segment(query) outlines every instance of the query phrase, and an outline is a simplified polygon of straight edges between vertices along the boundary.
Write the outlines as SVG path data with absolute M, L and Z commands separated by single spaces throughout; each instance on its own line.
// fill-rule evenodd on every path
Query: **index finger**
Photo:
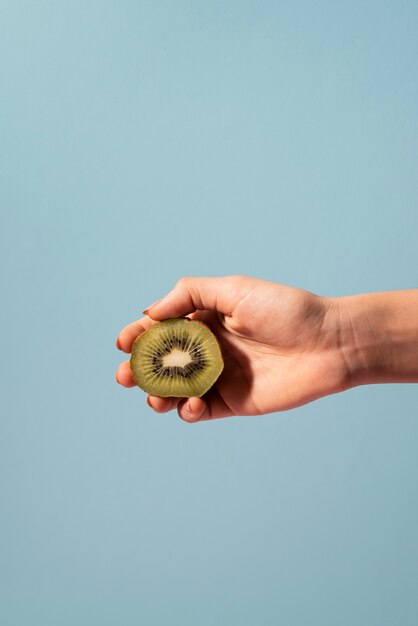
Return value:
M 148 317 L 144 317 L 128 325 L 121 330 L 116 340 L 116 347 L 126 353 L 130 353 L 132 348 L 132 344 L 137 337 L 145 332 L 157 323 Z
M 237 306 L 251 291 L 256 283 L 255 279 L 244 276 L 227 276 L 223 277 L 184 277 L 177 282 L 175 287 L 160 300 L 143 311 L 157 321 L 172 317 L 180 317 L 199 310 L 218 311 L 228 317 L 232 316 Z

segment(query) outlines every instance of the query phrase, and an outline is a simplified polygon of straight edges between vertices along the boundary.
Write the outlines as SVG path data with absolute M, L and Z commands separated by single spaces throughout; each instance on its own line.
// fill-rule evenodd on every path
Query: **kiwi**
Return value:
M 211 388 L 222 372 L 224 365 L 219 344 L 214 334 L 204 323 L 186 318 L 171 318 L 158 323 L 137 338 L 133 343 L 130 366 L 135 383 L 149 394 L 164 397 L 200 397 Z

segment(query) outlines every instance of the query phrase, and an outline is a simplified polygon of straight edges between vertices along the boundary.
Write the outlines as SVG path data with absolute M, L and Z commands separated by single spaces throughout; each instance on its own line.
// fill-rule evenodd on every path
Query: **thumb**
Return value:
M 252 279 L 244 276 L 230 276 L 226 277 L 189 277 L 180 279 L 172 290 L 160 300 L 144 310 L 144 314 L 148 314 L 153 320 L 161 320 L 173 317 L 180 317 L 191 313 L 197 310 L 208 310 L 217 311 L 227 316 L 232 316 L 234 310 L 243 297 L 248 294 L 251 288 Z

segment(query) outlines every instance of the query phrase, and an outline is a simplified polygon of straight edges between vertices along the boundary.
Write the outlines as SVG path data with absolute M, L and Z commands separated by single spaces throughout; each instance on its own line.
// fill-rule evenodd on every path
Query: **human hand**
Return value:
M 221 345 L 225 363 L 224 371 L 212 389 L 201 398 L 180 399 L 148 396 L 148 403 L 156 412 L 165 412 L 176 408 L 180 417 L 189 422 L 238 415 L 255 415 L 294 408 L 323 396 L 343 390 L 348 386 L 348 373 L 346 361 L 341 350 L 335 308 L 331 299 L 323 298 L 307 291 L 245 276 L 230 276 L 219 278 L 182 278 L 171 292 L 144 312 L 149 315 L 123 328 L 117 340 L 117 347 L 125 352 L 130 353 L 134 339 L 158 321 L 172 317 L 187 316 L 204 321 L 215 333 Z M 128 360 L 119 365 L 116 377 L 118 382 L 126 387 L 135 387 Z

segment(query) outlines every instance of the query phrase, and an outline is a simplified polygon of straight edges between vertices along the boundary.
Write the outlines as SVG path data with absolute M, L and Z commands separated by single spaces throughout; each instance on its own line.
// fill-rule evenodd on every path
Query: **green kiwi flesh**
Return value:
M 131 371 L 135 382 L 138 386 L 149 394 L 164 397 L 200 397 L 211 388 L 222 372 L 224 365 L 219 344 L 214 334 L 204 323 L 186 318 L 172 318 L 157 323 L 133 342 L 130 364 Z

